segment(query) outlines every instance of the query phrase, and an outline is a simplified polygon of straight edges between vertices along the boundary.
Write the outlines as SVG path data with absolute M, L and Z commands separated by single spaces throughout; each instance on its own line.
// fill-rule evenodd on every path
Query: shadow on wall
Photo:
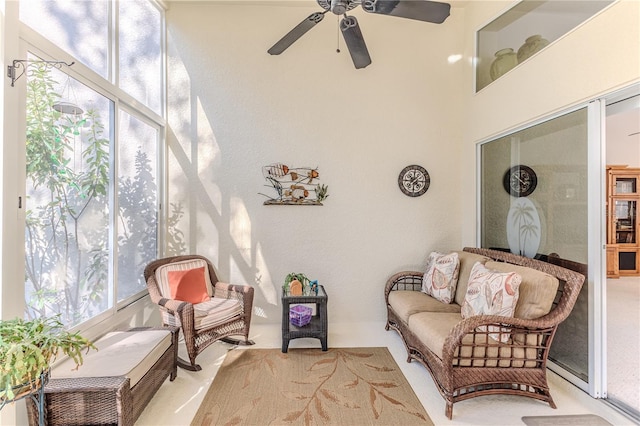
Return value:
M 168 138 L 168 146 L 173 160 L 169 168 L 169 200 L 176 199 L 168 204 L 169 208 L 167 220 L 166 252 L 168 256 L 184 254 L 201 254 L 211 259 L 223 281 L 229 279 L 232 267 L 236 270 L 241 271 L 246 282 L 259 290 L 259 295 L 254 302 L 254 316 L 267 319 L 269 310 L 265 305 L 278 306 L 278 293 L 266 267 L 260 245 L 251 245 L 251 221 L 242 199 L 228 197 L 224 199 L 223 193 L 218 186 L 212 183 L 204 183 L 198 173 L 199 168 L 198 161 L 203 157 L 195 155 L 192 161 L 175 134 L 171 132 Z M 198 141 L 192 149 L 192 154 L 202 142 Z M 223 216 L 222 211 L 229 212 L 229 221 Z M 203 221 L 202 213 L 207 214 L 207 220 Z M 204 234 L 205 238 L 192 238 Z M 205 230 L 210 226 L 214 227 L 209 231 Z M 207 164 L 203 169 L 211 167 Z M 205 161 L 212 162 L 211 158 Z M 219 250 L 222 245 L 225 249 Z

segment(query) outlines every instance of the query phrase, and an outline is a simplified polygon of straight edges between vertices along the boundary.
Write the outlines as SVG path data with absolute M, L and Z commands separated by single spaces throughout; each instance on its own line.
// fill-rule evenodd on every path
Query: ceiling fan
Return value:
M 360 5 L 365 12 L 399 17 L 440 24 L 450 15 L 450 4 L 427 0 L 315 0 L 325 10 L 313 13 L 295 27 L 267 51 L 273 55 L 279 55 L 322 20 L 325 14 L 330 11 L 336 15 L 344 15 L 339 26 L 356 69 L 363 68 L 371 64 L 371 59 L 356 18 L 346 13 Z

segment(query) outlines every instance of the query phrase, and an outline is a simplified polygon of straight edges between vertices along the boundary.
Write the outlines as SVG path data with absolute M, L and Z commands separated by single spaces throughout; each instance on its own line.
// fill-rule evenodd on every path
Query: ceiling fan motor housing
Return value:
M 346 12 L 348 7 L 347 0 L 331 0 L 331 10 L 334 14 L 338 15 L 342 15 Z
M 360 3 L 352 0 L 316 0 L 319 5 L 325 10 L 330 11 L 337 15 L 342 15 L 358 6 Z

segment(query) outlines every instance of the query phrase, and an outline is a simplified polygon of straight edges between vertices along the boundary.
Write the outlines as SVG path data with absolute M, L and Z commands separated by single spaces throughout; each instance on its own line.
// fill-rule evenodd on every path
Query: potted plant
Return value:
M 96 349 L 94 345 L 78 333 L 71 333 L 65 329 L 58 316 L 46 318 L 39 318 L 32 320 L 16 319 L 0 321 L 0 405 L 35 392 L 47 381 L 50 370 L 50 366 L 61 352 L 74 360 L 77 369 L 82 363 L 83 359 L 82 354 L 83 350 Z
M 301 273 L 289 273 L 285 278 L 283 287 L 283 291 L 289 292 L 293 295 L 301 295 L 306 287 L 308 286 L 310 281 L 305 274 Z

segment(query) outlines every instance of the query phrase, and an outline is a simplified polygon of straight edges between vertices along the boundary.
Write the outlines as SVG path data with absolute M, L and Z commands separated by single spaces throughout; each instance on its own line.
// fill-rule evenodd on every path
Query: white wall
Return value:
M 640 95 L 632 98 L 621 101 L 607 107 L 606 128 L 606 163 L 612 165 L 628 165 L 629 167 L 636 168 L 640 167 L 640 134 L 637 133 L 640 127 Z
M 317 8 L 199 3 L 173 4 L 167 14 L 169 54 L 169 196 L 171 203 L 181 203 L 186 213 L 177 227 L 187 235 L 188 251 L 211 257 L 222 279 L 256 286 L 255 321 L 280 323 L 279 289 L 287 272 L 304 272 L 324 285 L 329 295 L 329 315 L 332 322 L 383 320 L 385 311 L 382 290 L 387 277 L 401 269 L 422 269 L 428 252 L 460 247 L 460 150 L 462 138 L 462 62 L 449 64 L 448 56 L 462 53 L 462 11 L 454 9 L 451 17 L 442 26 L 355 11 L 374 63 L 364 70 L 356 70 L 341 39 L 342 54 L 336 54 L 337 20 L 332 14 L 280 56 L 269 56 L 266 49 Z M 292 167 L 319 167 L 322 181 L 329 186 L 329 197 L 322 207 L 264 206 L 262 166 L 279 161 Z M 404 166 L 416 163 L 428 168 L 432 185 L 424 197 L 408 198 L 398 190 L 397 175 Z
M 633 0 L 623 0 L 614 4 L 587 22 L 561 38 L 478 93 L 474 93 L 472 84 L 474 72 L 468 60 L 463 79 L 465 86 L 463 104 L 468 106 L 466 111 L 464 144 L 462 160 L 467 167 L 463 168 L 464 196 L 462 204 L 463 220 L 463 244 L 474 244 L 476 229 L 473 218 L 475 211 L 475 167 L 475 144 L 494 135 L 581 103 L 597 98 L 640 81 L 640 2 Z M 469 2 L 465 12 L 465 57 L 472 57 L 474 49 L 473 33 L 517 2 L 485 1 L 481 2 Z

